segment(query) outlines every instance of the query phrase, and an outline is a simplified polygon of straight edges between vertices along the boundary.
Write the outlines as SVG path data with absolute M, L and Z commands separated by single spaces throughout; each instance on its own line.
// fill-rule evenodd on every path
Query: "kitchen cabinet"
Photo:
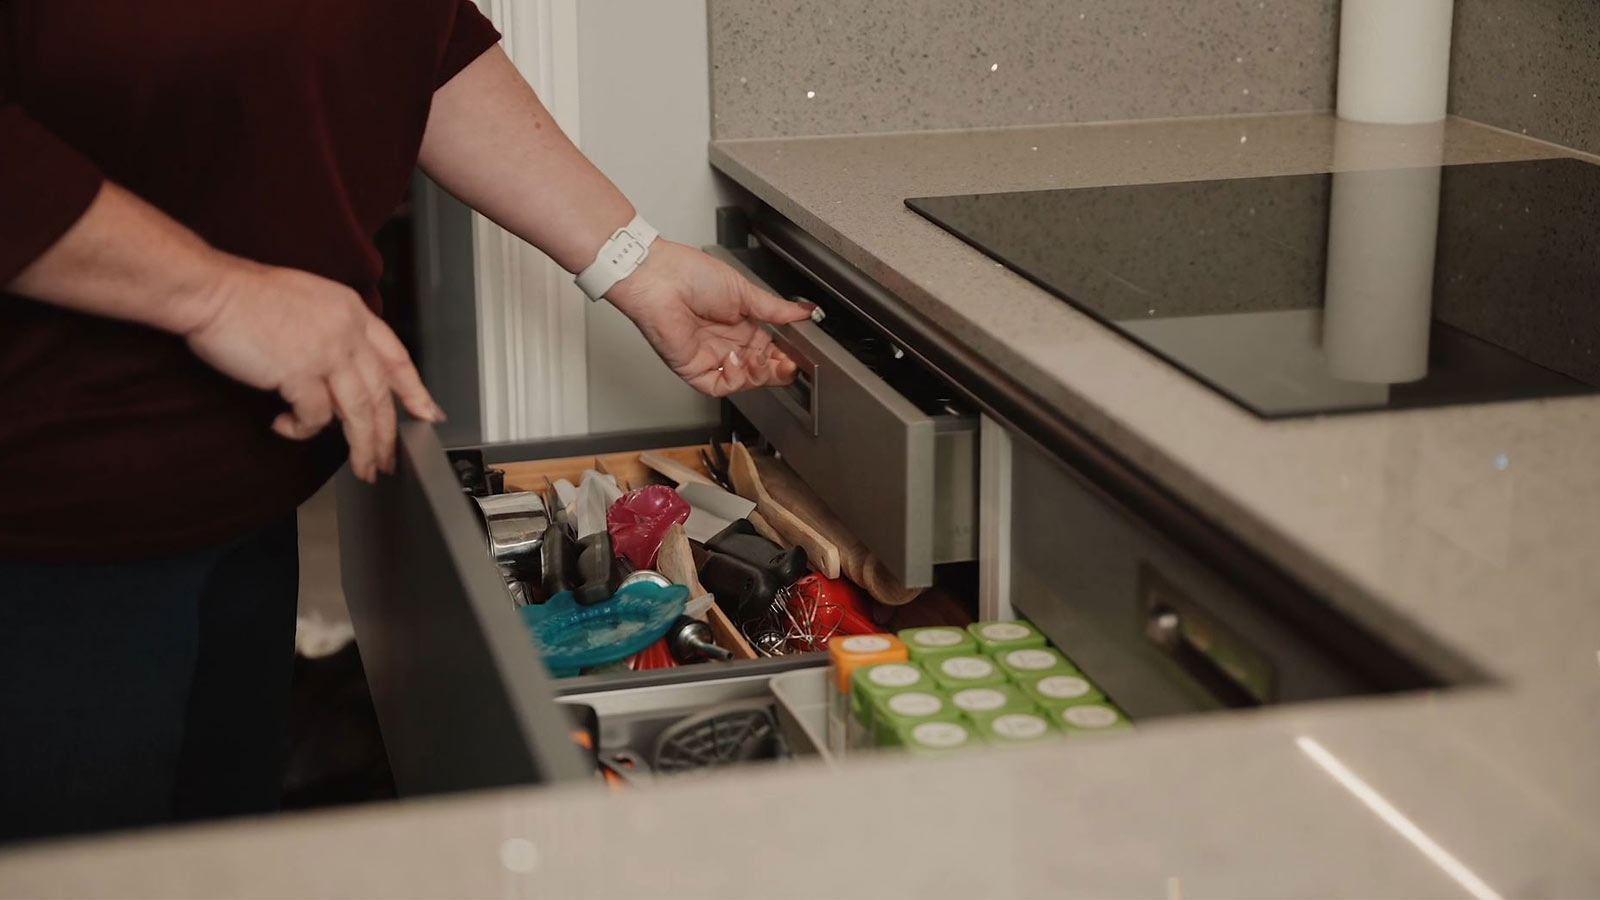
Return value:
M 826 317 L 781 330 L 777 338 L 801 363 L 797 384 L 741 396 L 725 406 L 724 428 L 768 443 L 907 585 L 940 583 L 970 615 L 978 611 L 975 582 L 1007 595 L 985 598 L 987 608 L 1013 607 L 1030 619 L 1134 719 L 1439 685 L 1445 678 L 1344 619 L 1216 524 L 1198 515 L 1038 401 L 951 335 L 915 314 L 793 224 L 764 209 L 723 211 L 717 251 L 777 292 L 818 302 Z M 399 476 L 366 486 L 344 475 L 339 490 L 346 593 L 398 787 L 408 794 L 593 777 L 573 743 L 561 698 L 578 696 L 601 713 L 601 741 L 640 739 L 662 720 L 717 701 L 764 696 L 765 678 L 825 662 L 822 653 L 555 680 L 548 675 L 484 547 L 478 525 L 432 428 L 413 422 L 401 428 Z M 488 463 L 517 462 L 681 446 L 706 441 L 707 431 L 641 432 L 482 448 Z M 981 448 L 1007 454 L 1004 478 L 979 478 Z M 1009 440 L 979 440 L 980 421 Z

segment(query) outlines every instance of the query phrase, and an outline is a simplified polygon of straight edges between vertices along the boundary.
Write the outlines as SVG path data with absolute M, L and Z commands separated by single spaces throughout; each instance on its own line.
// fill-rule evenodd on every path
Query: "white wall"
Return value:
M 574 136 L 587 155 L 623 189 L 644 217 L 670 238 L 697 246 L 713 242 L 717 188 L 707 161 L 706 146 L 710 132 L 709 69 L 705 0 L 580 0 L 578 40 L 580 134 Z M 716 419 L 716 404 L 687 388 L 664 366 L 630 323 L 607 304 L 593 304 L 588 311 L 589 428 L 591 432 L 698 424 Z

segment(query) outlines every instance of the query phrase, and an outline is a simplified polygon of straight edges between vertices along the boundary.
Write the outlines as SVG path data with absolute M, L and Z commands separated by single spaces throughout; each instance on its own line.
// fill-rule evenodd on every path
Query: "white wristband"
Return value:
M 576 277 L 576 285 L 593 301 L 599 301 L 618 283 L 632 274 L 649 255 L 649 248 L 660 235 L 658 231 L 637 215 L 628 225 L 616 231 L 600 249 L 594 261 Z

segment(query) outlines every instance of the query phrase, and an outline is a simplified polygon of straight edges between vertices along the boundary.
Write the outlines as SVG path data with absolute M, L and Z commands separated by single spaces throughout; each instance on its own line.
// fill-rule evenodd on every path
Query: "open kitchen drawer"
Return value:
M 800 385 L 745 394 L 725 408 L 727 424 L 747 442 L 768 441 L 836 515 L 909 585 L 939 581 L 939 602 L 887 627 L 962 621 L 977 611 L 977 569 L 1001 602 L 1026 614 L 1133 718 L 1439 685 L 1470 678 L 1470 668 L 1441 648 L 1421 659 L 1399 655 L 1385 640 L 1338 617 L 1327 605 L 1042 405 L 1009 378 L 913 313 L 790 223 L 763 209 L 754 217 L 724 216 L 724 254 L 777 292 L 819 302 L 827 317 L 780 330 L 776 338 L 803 363 Z M 664 708 L 683 713 L 696 699 L 763 697 L 763 677 L 822 662 L 818 654 L 556 680 L 548 675 L 485 548 L 481 528 L 431 427 L 412 422 L 402 426 L 399 476 L 369 487 L 342 475 L 339 508 L 346 593 L 398 787 L 406 794 L 593 777 L 572 741 L 561 695 L 582 694 L 592 707 L 614 711 L 616 728 L 635 731 Z M 522 464 L 691 446 L 707 439 L 707 430 L 609 435 L 483 448 L 486 462 Z M 979 413 L 986 417 L 983 450 L 1004 459 L 978 498 Z M 980 532 L 992 541 L 981 563 L 973 562 Z
M 734 630 L 712 618 L 718 641 L 741 659 L 635 672 L 611 671 L 558 680 L 549 675 L 487 551 L 481 527 L 431 427 L 408 422 L 401 433 L 400 476 L 367 486 L 343 475 L 340 485 L 341 538 L 346 593 L 397 783 L 403 793 L 423 793 L 566 778 L 590 773 L 571 746 L 567 717 L 555 704 L 558 696 L 611 694 L 613 702 L 592 704 L 614 717 L 602 720 L 602 745 L 635 739 L 642 722 L 658 729 L 664 716 L 686 704 L 763 695 L 762 678 L 799 668 L 824 664 L 824 653 L 756 659 Z M 574 479 L 588 467 L 616 476 L 625 489 L 663 480 L 640 462 L 639 451 L 650 450 L 703 473 L 694 439 L 710 434 L 709 426 L 697 432 L 645 432 L 482 448 L 485 462 L 504 471 L 506 490 L 538 488 L 546 477 Z M 887 628 L 936 623 L 966 624 L 974 609 L 969 572 L 958 570 L 916 601 L 898 608 L 881 607 Z

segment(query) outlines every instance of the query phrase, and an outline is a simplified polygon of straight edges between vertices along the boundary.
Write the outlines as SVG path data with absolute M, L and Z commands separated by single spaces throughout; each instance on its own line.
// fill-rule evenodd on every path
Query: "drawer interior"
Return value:
M 711 477 L 705 462 L 709 444 L 651 447 L 627 451 L 526 460 L 502 450 L 490 465 L 503 472 L 505 492 L 544 491 L 550 483 L 563 479 L 577 484 L 588 470 L 613 476 L 624 493 L 651 484 L 673 486 L 678 483 L 645 463 L 645 459 L 664 459 L 700 477 Z M 563 692 L 598 690 L 659 681 L 662 675 L 696 669 L 697 676 L 709 669 L 736 678 L 744 662 L 791 660 L 800 665 L 819 663 L 826 655 L 819 652 L 786 652 L 776 655 L 757 648 L 749 619 L 741 622 L 737 611 L 714 596 L 708 619 L 717 644 L 734 654 L 731 661 L 662 664 L 671 657 L 644 654 L 560 680 Z M 865 588 L 860 589 L 865 608 L 879 631 L 930 625 L 966 625 L 976 616 L 976 565 L 968 564 L 941 566 L 931 587 L 895 593 L 892 604 L 876 602 Z M 756 451 L 764 466 L 782 464 Z M 507 608 L 516 607 L 511 591 L 504 593 Z M 780 546 L 793 546 L 789 541 L 781 541 Z M 696 544 L 697 557 L 703 548 Z

